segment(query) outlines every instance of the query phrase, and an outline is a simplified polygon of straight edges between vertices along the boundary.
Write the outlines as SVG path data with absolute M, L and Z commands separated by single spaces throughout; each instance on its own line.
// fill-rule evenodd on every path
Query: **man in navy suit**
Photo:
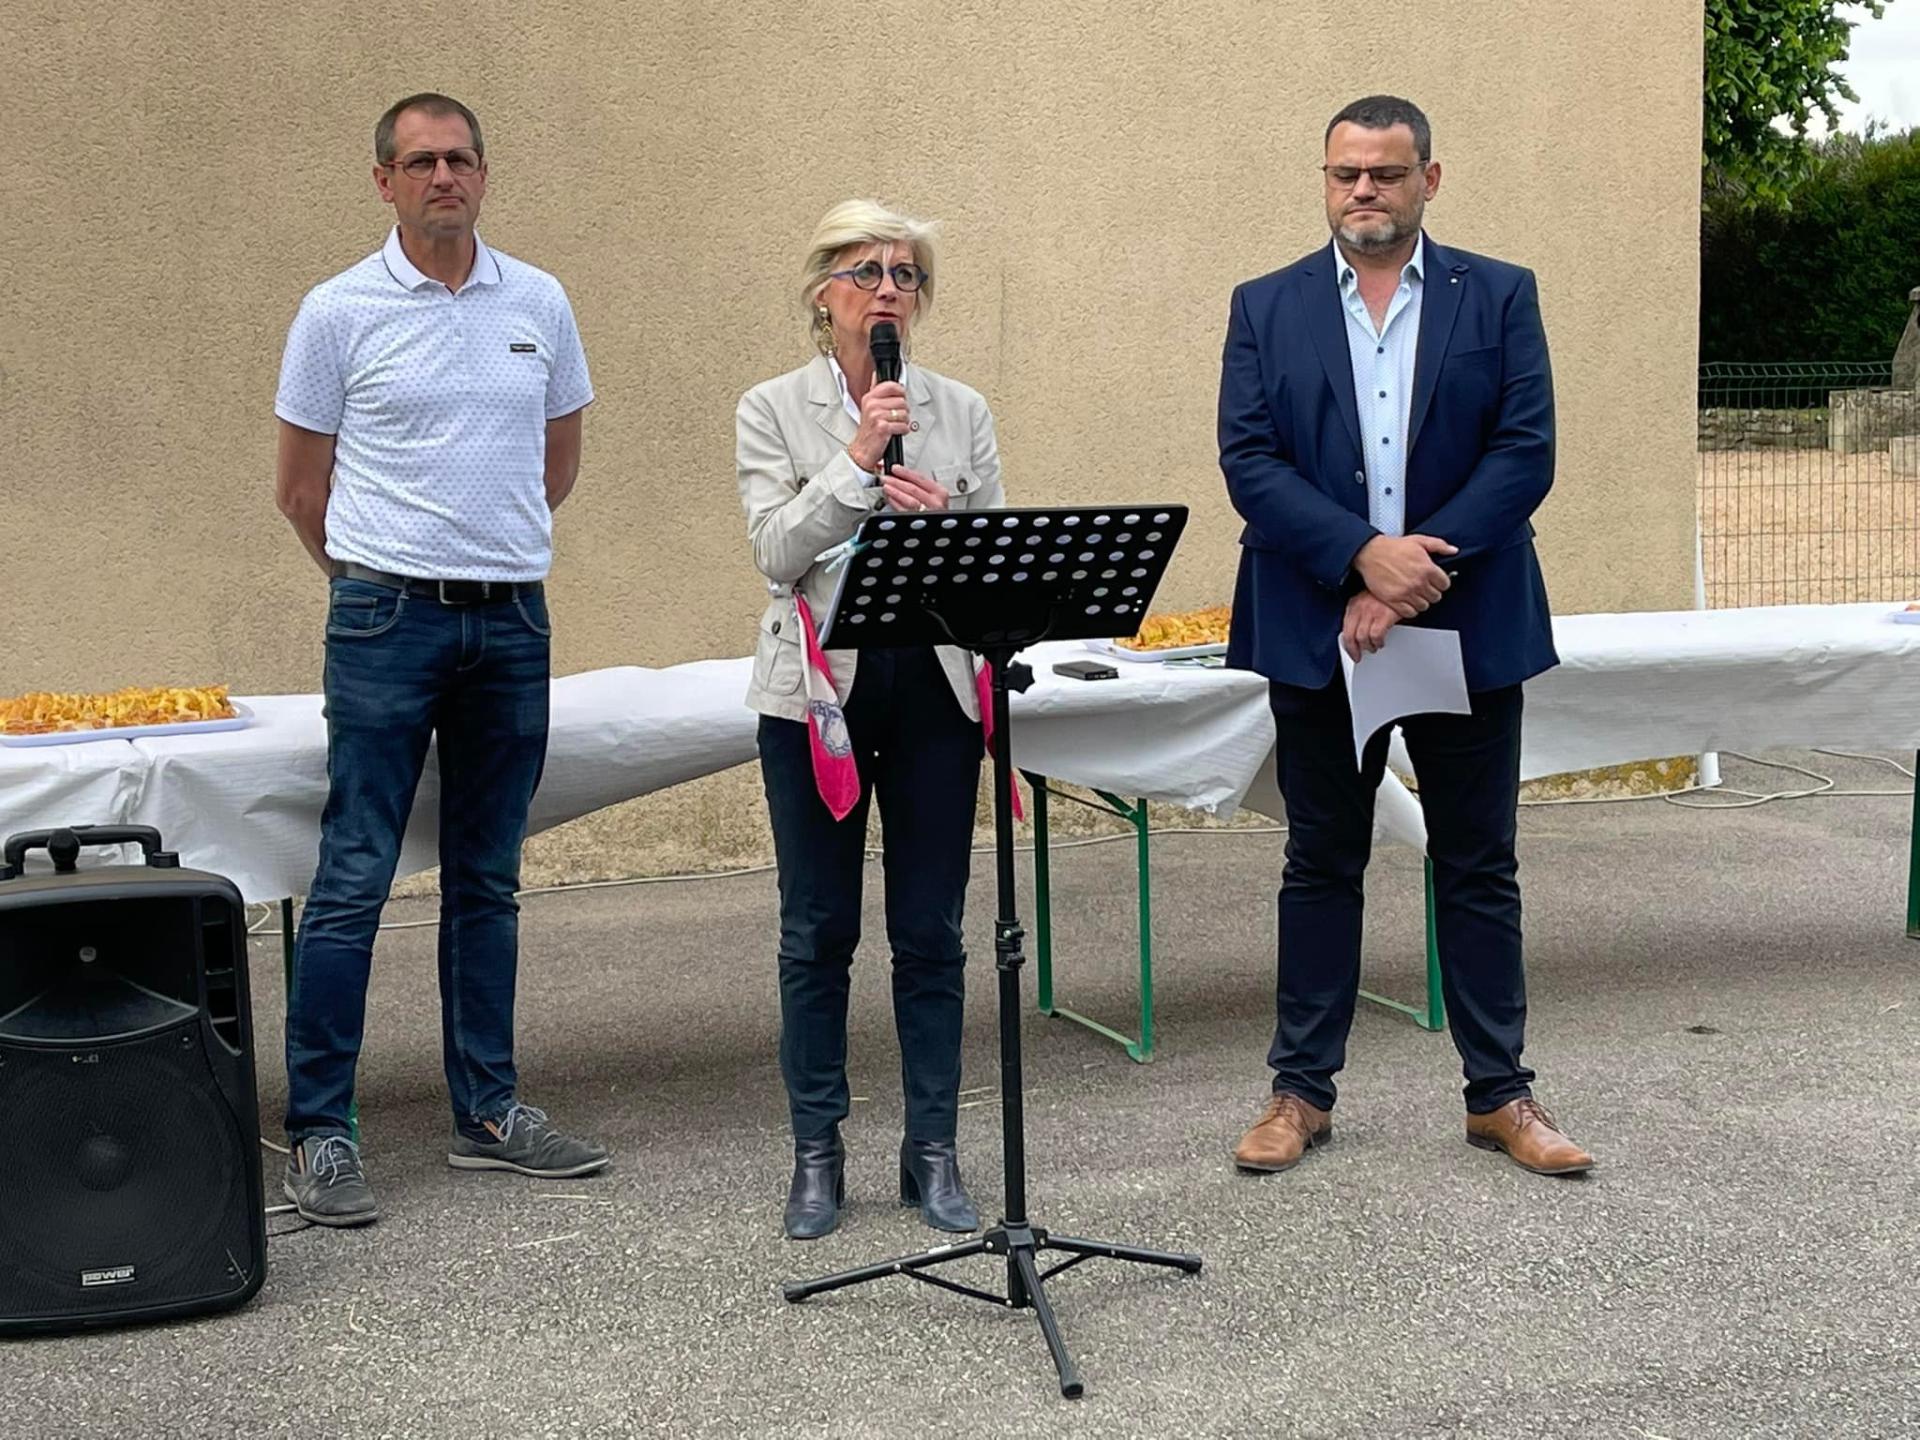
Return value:
M 1521 1064 L 1526 1010 L 1515 842 L 1523 682 L 1558 663 L 1530 517 L 1550 489 L 1555 458 L 1552 383 L 1535 279 L 1527 269 L 1438 245 L 1422 233 L 1422 213 L 1442 181 L 1426 116 L 1406 100 L 1376 95 L 1345 107 L 1328 126 L 1323 171 L 1332 245 L 1234 290 L 1224 355 L 1217 427 L 1230 500 L 1245 521 L 1228 662 L 1269 679 L 1289 837 L 1279 906 L 1278 1023 L 1270 1055 L 1273 1099 L 1234 1153 L 1243 1170 L 1283 1171 L 1331 1136 L 1331 1110 L 1358 993 L 1364 879 L 1389 733 L 1376 733 L 1357 767 L 1336 645 L 1363 665 L 1397 623 L 1458 631 L 1472 713 L 1414 715 L 1403 722 L 1428 830 L 1444 998 L 1465 1075 L 1466 1138 L 1543 1174 L 1578 1174 L 1594 1164 L 1531 1096 L 1532 1072 Z

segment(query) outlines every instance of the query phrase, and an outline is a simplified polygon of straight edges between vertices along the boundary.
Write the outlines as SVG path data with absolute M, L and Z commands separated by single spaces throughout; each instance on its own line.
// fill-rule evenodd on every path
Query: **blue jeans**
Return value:
M 312 1135 L 348 1135 L 374 941 L 430 742 L 437 737 L 440 784 L 439 831 L 442 867 L 439 966 L 445 1069 L 457 1127 L 477 1138 L 488 1138 L 480 1123 L 514 1104 L 516 1081 L 512 1052 L 520 856 L 530 802 L 544 765 L 549 715 L 550 621 L 539 593 L 468 605 L 442 605 L 431 586 L 418 582 L 406 593 L 360 580 L 332 580 L 323 670 L 329 781 L 317 870 L 299 930 L 287 1012 L 288 1134 L 295 1143 Z

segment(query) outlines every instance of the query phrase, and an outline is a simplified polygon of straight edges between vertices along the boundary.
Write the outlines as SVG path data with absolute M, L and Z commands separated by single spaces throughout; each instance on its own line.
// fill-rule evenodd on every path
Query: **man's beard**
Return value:
M 1411 215 L 1404 217 L 1389 214 L 1385 224 L 1372 226 L 1364 233 L 1343 222 L 1337 229 L 1338 236 L 1345 246 L 1355 252 L 1365 255 L 1388 254 L 1420 230 L 1421 212 L 1417 210 Z

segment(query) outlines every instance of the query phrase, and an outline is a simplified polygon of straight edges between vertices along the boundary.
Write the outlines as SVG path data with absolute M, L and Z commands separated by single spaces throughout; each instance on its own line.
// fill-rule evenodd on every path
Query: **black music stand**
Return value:
M 1051 1234 L 1026 1216 L 1020 981 L 1023 933 L 1016 912 L 1009 694 L 1032 684 L 1031 668 L 1013 663 L 1014 653 L 1041 640 L 1127 636 L 1135 633 L 1189 515 L 1180 505 L 1131 505 L 921 514 L 879 513 L 861 523 L 819 640 L 823 648 L 846 649 L 948 644 L 974 651 L 991 664 L 998 911 L 996 931 L 1005 1194 L 1004 1218 L 976 1238 L 783 1287 L 789 1301 L 897 1274 L 996 1305 L 1034 1310 L 1058 1371 L 1061 1395 L 1077 1399 L 1084 1389 L 1044 1292 L 1044 1280 L 1090 1258 L 1103 1257 L 1200 1272 L 1202 1257 Z M 922 1272 L 981 1253 L 1006 1257 L 1008 1292 L 1003 1296 Z M 1071 1256 L 1041 1273 L 1036 1257 L 1047 1249 Z

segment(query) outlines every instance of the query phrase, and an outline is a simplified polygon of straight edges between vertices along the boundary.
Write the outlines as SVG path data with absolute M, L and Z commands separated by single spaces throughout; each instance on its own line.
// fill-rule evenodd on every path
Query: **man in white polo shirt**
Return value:
M 284 1188 L 305 1219 L 333 1226 L 368 1224 L 379 1215 L 353 1136 L 351 1108 L 373 944 L 430 741 L 437 739 L 442 900 L 438 946 L 445 1068 L 455 1116 L 449 1164 L 556 1178 L 585 1175 L 607 1164 L 606 1149 L 565 1134 L 519 1098 L 512 1050 L 520 852 L 547 742 L 550 626 L 542 585 L 550 565 L 552 512 L 573 488 L 581 448 L 581 412 L 593 397 L 581 343 L 564 289 L 548 274 L 487 248 L 474 231 L 488 176 L 479 122 L 461 103 L 424 93 L 394 104 L 376 125 L 374 181 L 398 220 L 380 251 L 310 291 L 290 328 L 278 392 L 277 502 L 330 580 L 324 675 L 330 779 L 318 868 L 300 925 L 287 1017 L 289 1163 Z

